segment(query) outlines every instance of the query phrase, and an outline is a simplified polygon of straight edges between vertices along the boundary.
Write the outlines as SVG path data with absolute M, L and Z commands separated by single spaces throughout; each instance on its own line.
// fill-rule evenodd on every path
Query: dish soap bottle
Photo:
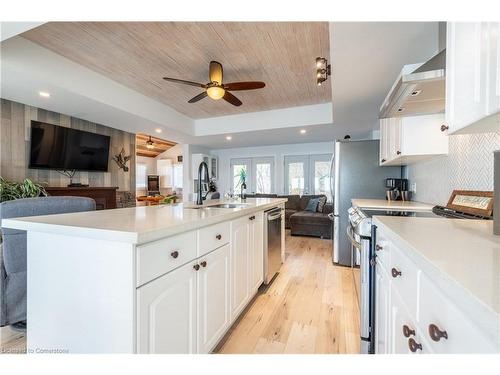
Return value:
M 246 200 L 246 194 L 247 196 L 246 189 L 246 184 L 244 180 L 241 185 L 241 200 L 244 201 Z

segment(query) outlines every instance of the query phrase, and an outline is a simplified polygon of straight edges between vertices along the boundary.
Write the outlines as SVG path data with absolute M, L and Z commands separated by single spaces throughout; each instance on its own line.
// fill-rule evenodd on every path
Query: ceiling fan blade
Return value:
M 194 86 L 199 87 L 206 88 L 206 86 L 205 84 L 197 83 L 195 82 L 178 79 L 166 77 L 163 77 L 164 80 L 176 83 L 179 83 Z
M 222 84 L 223 74 L 223 68 L 221 64 L 219 62 L 215 61 L 211 61 L 210 63 L 209 70 L 209 78 L 210 82 L 216 82 L 220 85 Z
M 252 81 L 250 82 L 236 82 L 225 84 L 224 87 L 227 90 L 233 91 L 246 90 L 250 90 L 263 88 L 265 87 L 265 83 L 264 82 L 256 81 Z
M 188 101 L 188 103 L 194 103 L 206 97 L 207 97 L 207 92 L 205 91 L 197 95 Z
M 239 106 L 242 105 L 242 102 L 236 97 L 232 94 L 230 92 L 226 91 L 223 97 L 223 99 L 232 104 L 235 106 Z

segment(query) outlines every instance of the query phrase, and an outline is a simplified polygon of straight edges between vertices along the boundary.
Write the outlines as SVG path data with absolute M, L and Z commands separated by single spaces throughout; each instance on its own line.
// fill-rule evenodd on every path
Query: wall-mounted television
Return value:
M 108 169 L 108 164 L 110 140 L 109 136 L 74 129 L 36 121 L 31 121 L 31 140 L 30 145 L 29 168 L 46 169 L 86 171 L 102 171 L 106 172 Z

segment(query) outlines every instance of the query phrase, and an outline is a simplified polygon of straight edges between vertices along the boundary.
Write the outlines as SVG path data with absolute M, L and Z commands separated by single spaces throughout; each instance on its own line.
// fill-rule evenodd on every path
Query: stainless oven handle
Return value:
M 279 213 L 272 215 L 268 215 L 267 217 L 268 221 L 271 221 L 281 218 L 282 214 L 281 215 L 281 210 Z
M 361 250 L 361 244 L 357 241 L 355 239 L 353 234 L 352 227 L 349 225 L 347 228 L 347 235 L 352 245 L 356 248 L 360 250 Z

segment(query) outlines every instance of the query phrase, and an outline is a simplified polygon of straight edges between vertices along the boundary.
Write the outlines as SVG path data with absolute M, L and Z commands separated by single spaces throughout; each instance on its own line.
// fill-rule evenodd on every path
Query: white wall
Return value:
M 320 142 L 318 143 L 309 143 L 266 146 L 238 148 L 228 149 L 212 150 L 212 154 L 218 156 L 219 170 L 219 177 L 216 183 L 219 191 L 223 194 L 230 190 L 231 185 L 230 172 L 230 159 L 235 158 L 262 157 L 274 157 L 275 185 L 275 193 L 284 194 L 284 157 L 287 155 L 308 155 L 333 153 L 334 149 L 334 142 Z
M 177 156 L 181 155 L 182 157 L 183 153 L 183 146 L 182 144 L 178 144 L 159 154 L 156 158 L 156 160 L 161 159 L 172 159 L 173 163 L 177 163 Z

